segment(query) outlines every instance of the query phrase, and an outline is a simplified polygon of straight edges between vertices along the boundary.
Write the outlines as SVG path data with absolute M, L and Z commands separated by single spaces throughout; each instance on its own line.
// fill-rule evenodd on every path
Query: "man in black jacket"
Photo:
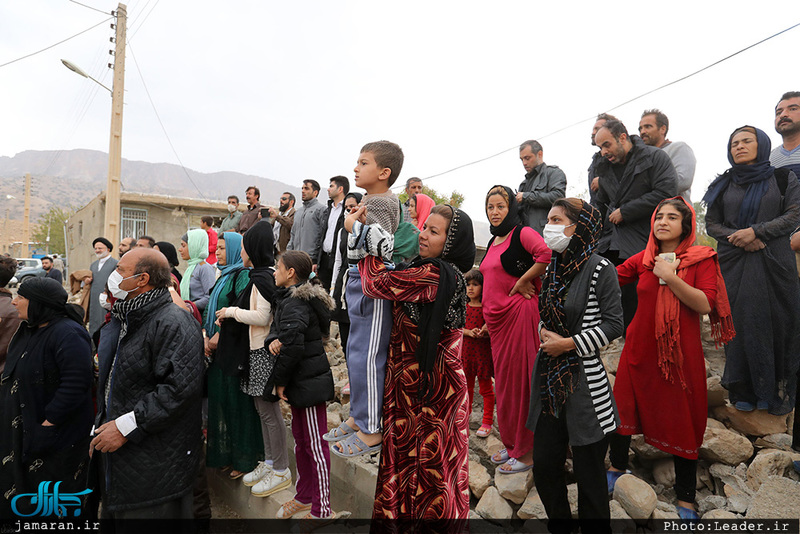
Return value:
M 604 232 L 597 251 L 617 265 L 645 249 L 649 238 L 652 214 L 659 202 L 677 195 L 677 174 L 669 156 L 661 149 L 647 145 L 637 136 L 630 136 L 621 121 L 608 119 L 595 135 L 595 141 L 604 159 L 597 163 L 595 170 L 599 179 L 599 189 L 597 193 L 597 203 L 603 217 Z M 626 329 L 633 317 L 637 304 L 635 283 L 622 288 L 623 311 Z
M 98 352 L 100 366 L 95 437 L 89 449 L 102 452 L 103 503 L 104 517 L 117 520 L 175 518 L 192 519 L 192 488 L 201 454 L 201 400 L 203 373 L 203 339 L 199 324 L 189 313 L 174 304 L 167 288 L 171 284 L 170 268 L 166 259 L 159 251 L 143 248 L 135 248 L 123 256 L 108 282 L 110 291 L 118 299 L 112 310 L 112 319 L 101 331 Z
M 343 176 L 335 176 L 330 179 L 330 184 L 327 191 L 329 198 L 323 219 L 324 225 L 322 232 L 322 242 L 315 263 L 317 267 L 317 273 L 324 288 L 330 290 L 332 276 L 336 250 L 338 246 L 338 239 L 343 226 L 344 216 L 343 201 L 349 190 L 349 180 Z

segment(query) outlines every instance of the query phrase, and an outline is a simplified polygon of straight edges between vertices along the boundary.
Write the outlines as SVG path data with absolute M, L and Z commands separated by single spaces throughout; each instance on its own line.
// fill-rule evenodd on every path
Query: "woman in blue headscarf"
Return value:
M 217 264 L 221 273 L 210 294 L 203 318 L 203 324 L 206 334 L 206 356 L 212 360 L 208 370 L 208 421 L 207 466 L 219 468 L 231 466 L 230 477 L 235 479 L 254 469 L 263 456 L 263 446 L 259 418 L 251 398 L 240 390 L 238 371 L 230 371 L 229 360 L 236 360 L 235 355 L 230 355 L 227 344 L 219 351 L 220 328 L 215 323 L 217 310 L 231 305 L 248 286 L 250 281 L 249 270 L 245 267 L 241 256 L 242 236 L 235 232 L 227 232 L 219 235 L 216 252 Z M 243 356 L 247 356 L 246 347 Z
M 726 362 L 722 383 L 728 390 L 731 403 L 741 411 L 764 409 L 775 415 L 785 415 L 794 408 L 797 385 L 796 375 L 800 361 L 800 288 L 794 254 L 790 247 L 789 236 L 800 224 L 800 184 L 794 173 L 787 169 L 775 169 L 769 162 L 771 143 L 766 133 L 750 125 L 735 129 L 728 142 L 728 159 L 732 166 L 711 184 L 703 200 L 707 203 L 706 224 L 707 233 L 718 241 L 718 257 L 730 302 L 734 324 L 737 335 L 725 348 Z

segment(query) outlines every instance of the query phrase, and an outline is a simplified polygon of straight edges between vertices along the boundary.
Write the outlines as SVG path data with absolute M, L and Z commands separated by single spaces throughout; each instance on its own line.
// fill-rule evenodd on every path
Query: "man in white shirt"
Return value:
M 323 218 L 325 225 L 322 245 L 316 262 L 317 266 L 317 274 L 326 290 L 330 289 L 336 250 L 338 245 L 338 240 L 344 219 L 343 200 L 349 191 L 349 179 L 343 176 L 336 176 L 331 178 L 328 190 L 329 201 Z

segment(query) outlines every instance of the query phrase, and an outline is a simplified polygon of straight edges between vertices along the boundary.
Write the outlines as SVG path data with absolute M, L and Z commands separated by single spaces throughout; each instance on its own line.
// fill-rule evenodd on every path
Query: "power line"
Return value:
M 129 43 L 133 38 L 138 32 L 144 24 L 150 15 L 158 5 L 159 0 L 156 0 L 149 12 L 144 17 L 139 25 L 135 27 L 133 34 L 127 39 Z M 142 9 L 139 15 L 149 6 L 150 0 L 149 0 Z M 133 26 L 135 24 L 136 20 L 134 19 L 131 25 Z
M 78 2 L 75 0 L 68 0 L 71 2 L 87 8 L 107 15 L 110 14 L 107 12 L 91 6 Z
M 13 60 L 0 64 L 0 68 L 4 67 L 11 64 L 33 56 L 59 45 L 83 34 L 113 19 L 115 17 L 110 17 L 95 25 L 74 35 L 47 47 L 40 50 Z
M 746 51 L 778 36 L 800 26 L 800 22 L 789 27 L 759 41 L 737 51 L 725 57 L 695 71 L 625 101 L 610 108 L 605 111 L 612 111 L 658 91 L 688 79 L 696 75 L 720 64 Z M 496 157 L 519 148 L 517 144 L 511 147 L 489 156 L 467 163 L 463 164 L 439 173 L 428 176 L 422 179 L 427 180 L 441 176 L 455 171 Z M 591 116 L 577 121 L 541 136 L 535 137 L 535 139 L 543 139 L 579 125 L 591 120 L 595 120 L 596 115 Z
M 161 119 L 150 94 L 135 56 L 129 41 L 127 45 L 135 64 L 147 96 L 163 132 L 175 156 L 184 172 L 189 180 L 204 200 L 208 200 L 192 178 L 183 164 L 173 144 Z

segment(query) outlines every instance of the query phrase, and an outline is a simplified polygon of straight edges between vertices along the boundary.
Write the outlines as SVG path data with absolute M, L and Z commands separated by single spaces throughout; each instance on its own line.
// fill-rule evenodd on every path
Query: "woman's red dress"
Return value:
M 686 388 L 682 387 L 680 379 L 675 377 L 674 382 L 665 379 L 658 365 L 658 354 L 655 331 L 655 305 L 659 288 L 659 279 L 643 265 L 644 251 L 630 258 L 618 267 L 619 283 L 623 285 L 637 280 L 638 307 L 634 319 L 629 327 L 615 380 L 614 393 L 621 422 L 617 432 L 624 435 L 643 434 L 646 442 L 665 452 L 689 459 L 697 459 L 708 419 L 706 372 L 700 332 L 700 315 L 683 304 L 680 305 L 680 344 L 684 359 L 683 366 Z M 684 280 L 691 286 L 704 292 L 713 309 L 717 295 L 717 270 L 714 258 L 708 258 L 688 267 Z

